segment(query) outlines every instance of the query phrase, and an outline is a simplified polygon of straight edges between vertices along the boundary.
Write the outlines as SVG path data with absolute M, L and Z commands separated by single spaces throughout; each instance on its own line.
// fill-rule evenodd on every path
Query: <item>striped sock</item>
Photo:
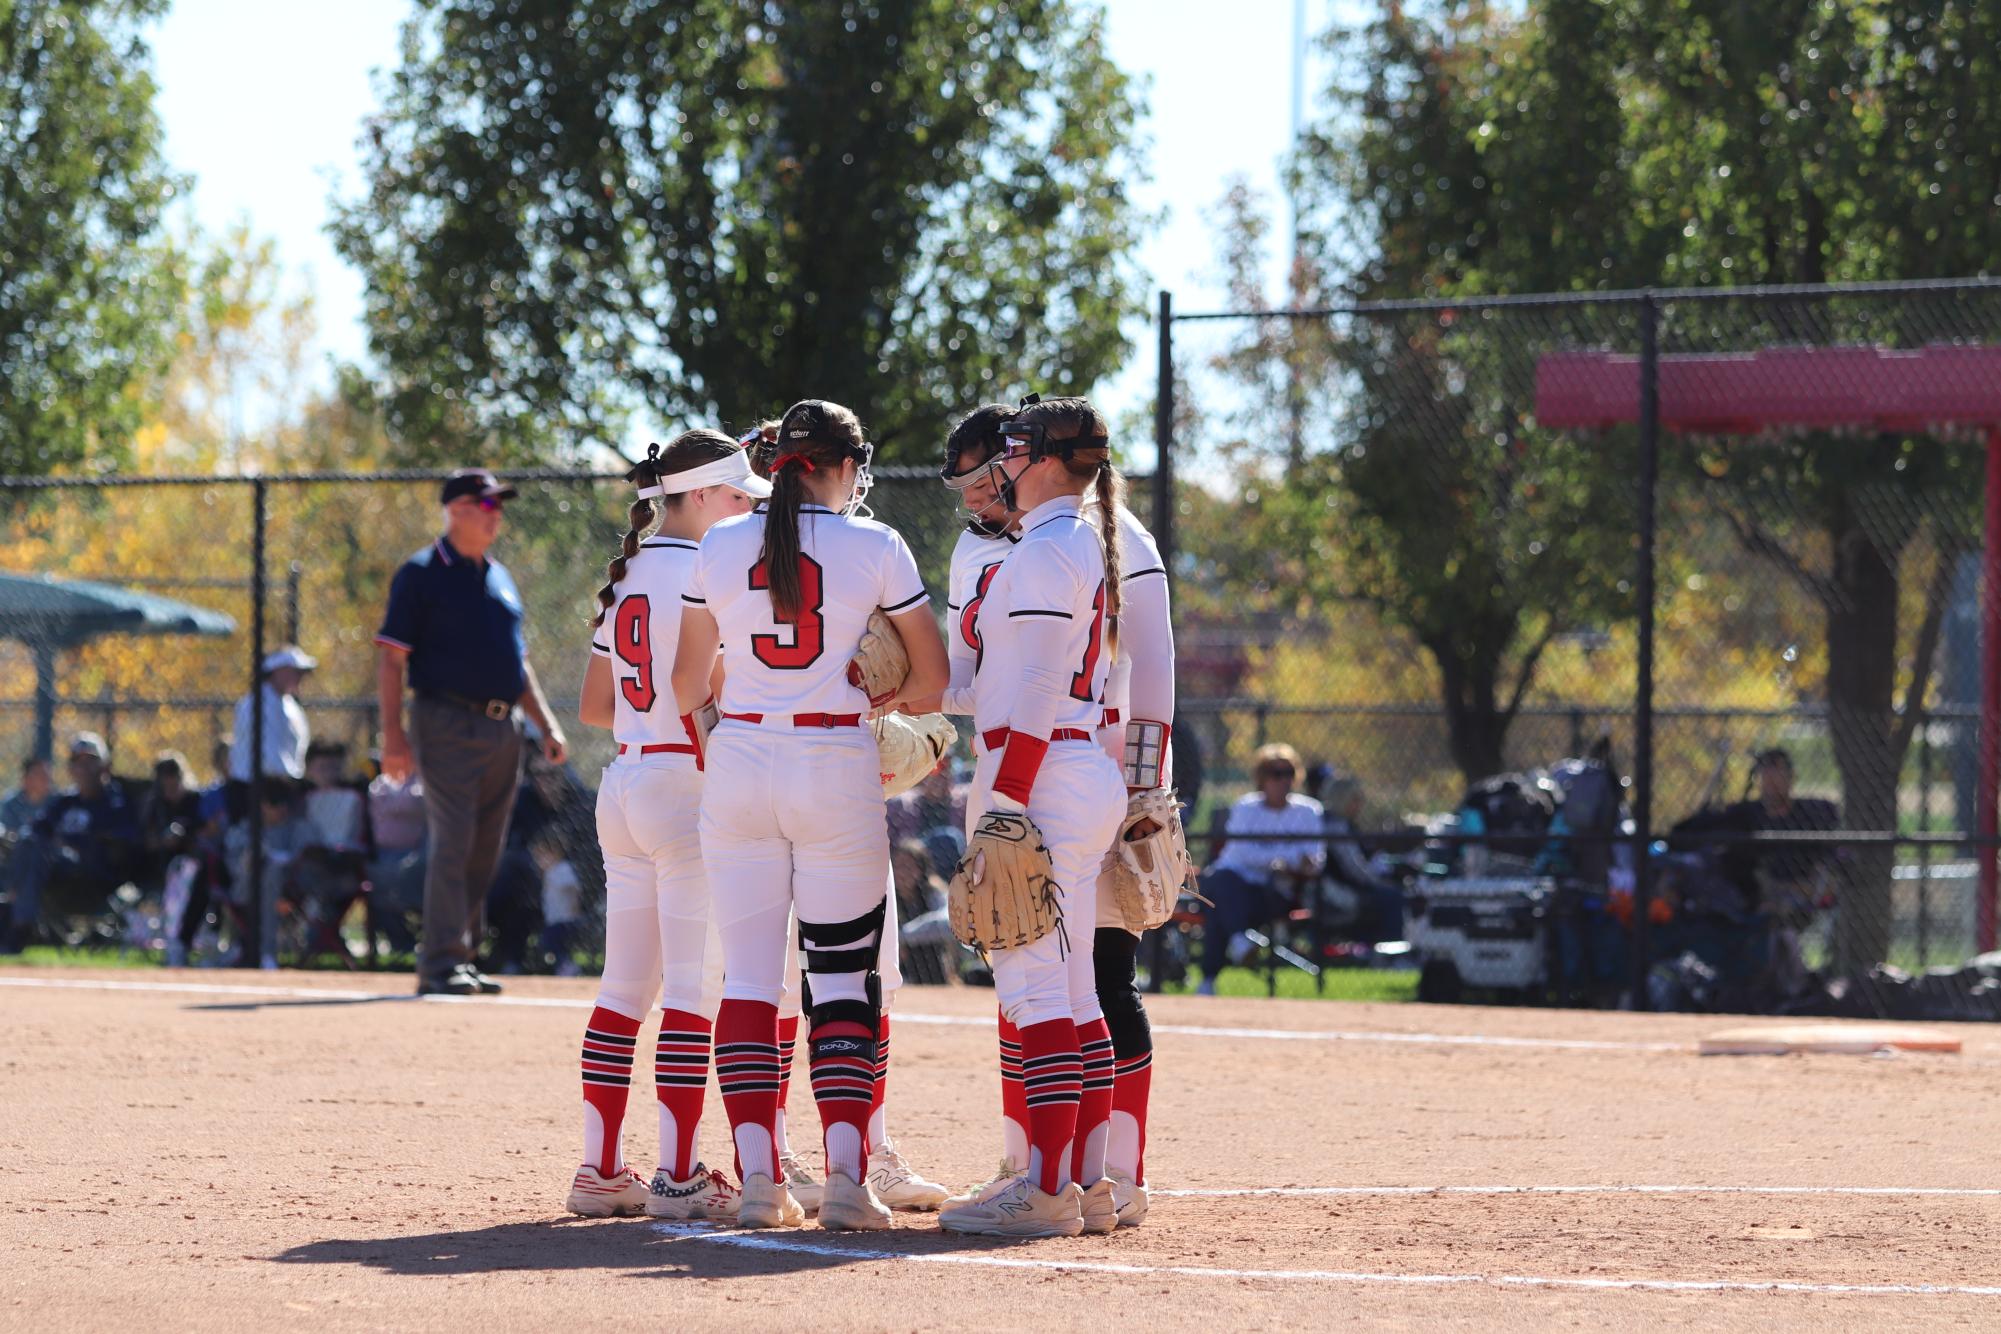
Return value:
M 1144 1156 L 1152 1055 L 1151 1049 L 1117 1062 L 1113 1098 L 1112 1132 L 1108 1144 L 1107 1165 L 1127 1173 L 1135 1183 L 1145 1183 Z
M 1027 1110 L 1030 1153 L 1029 1169 L 1042 1190 L 1053 1194 L 1071 1181 L 1070 1163 L 1071 1147 L 1076 1135 L 1083 1068 L 1076 1024 L 1065 1017 L 1020 1028 L 1024 1095 Z
M 878 1018 L 874 1081 L 868 1125 L 868 1144 L 872 1147 L 886 1142 L 886 1123 L 885 1102 L 889 1063 L 890 1018 L 886 1009 Z
M 698 1014 L 663 1008 L 655 1056 L 655 1088 L 659 1105 L 660 1167 L 676 1180 L 685 1180 L 693 1174 L 695 1165 L 694 1146 L 705 1099 L 711 1052 L 711 1022 Z
M 842 1171 L 858 1182 L 866 1178 L 868 1122 L 875 1083 L 874 1033 L 867 1024 L 844 1020 L 833 1020 L 812 1026 L 809 1047 L 809 1073 L 824 1129 L 827 1172 Z
M 623 1167 L 620 1132 L 628 1099 L 639 1021 L 598 1005 L 588 1019 L 580 1059 L 584 1113 L 585 1163 L 608 1177 Z
M 780 1068 L 775 1119 L 775 1140 L 778 1153 L 785 1154 L 793 1152 L 789 1140 L 787 1111 L 798 1029 L 800 1024 L 800 1015 L 779 1018 L 778 1027 L 779 1060 Z
M 725 998 L 721 1004 L 715 1026 L 715 1068 L 722 1099 L 731 1124 L 739 1180 L 757 1173 L 777 1179 L 774 1131 L 779 1078 L 776 1006 L 761 1002 Z
M 1115 1062 L 1112 1042 L 1107 1022 L 1102 1017 L 1077 1026 L 1082 1059 L 1082 1088 L 1071 1167 L 1073 1181 L 1088 1187 L 1104 1176 L 1109 1123 L 1114 1099 Z
M 1024 1169 L 1028 1164 L 1029 1120 L 1023 1085 L 1021 1033 L 1003 1012 L 999 1019 L 999 1038 L 1004 1144 L 1004 1155 L 1009 1163 Z

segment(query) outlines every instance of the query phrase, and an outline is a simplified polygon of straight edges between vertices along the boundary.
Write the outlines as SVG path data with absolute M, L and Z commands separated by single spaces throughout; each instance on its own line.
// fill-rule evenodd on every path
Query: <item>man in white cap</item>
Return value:
M 257 695 L 246 694 L 236 705 L 228 776 L 234 783 L 247 785 L 258 771 L 266 778 L 296 783 L 304 779 L 306 751 L 310 742 L 309 724 L 297 696 L 305 675 L 318 667 L 317 661 L 295 645 L 285 645 L 267 654 L 262 663 L 263 681 Z M 253 769 L 254 712 L 261 698 L 264 715 L 262 764 Z M 247 798 L 240 798 L 241 806 L 231 811 L 238 818 L 247 813 Z
M 106 742 L 97 733 L 78 732 L 71 742 L 67 767 L 73 786 L 56 796 L 43 811 L 7 866 L 12 894 L 11 921 L 0 924 L 0 953 L 16 953 L 34 940 L 46 892 L 58 903 L 58 913 L 69 910 L 91 915 L 102 909 L 110 894 L 138 871 L 141 842 L 136 807 L 121 782 L 110 774 Z

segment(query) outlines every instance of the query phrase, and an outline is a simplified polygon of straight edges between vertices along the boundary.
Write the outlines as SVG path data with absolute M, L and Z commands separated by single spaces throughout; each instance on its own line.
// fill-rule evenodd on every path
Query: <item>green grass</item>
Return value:
M 1316 992 L 1314 980 L 1296 968 L 1280 968 L 1277 977 L 1277 996 L 1281 998 L 1376 1002 L 1407 1002 L 1415 1000 L 1419 976 L 1415 970 L 1395 971 L 1371 968 L 1331 968 L 1323 974 L 1324 992 Z M 1218 978 L 1217 995 L 1227 997 L 1266 997 L 1267 991 L 1265 974 L 1250 969 L 1230 967 Z M 1193 977 L 1186 984 L 1167 988 L 1164 994 L 1190 994 L 1194 988 Z
M 157 966 L 161 961 L 157 952 L 147 951 L 100 949 L 79 949 L 61 946 L 29 945 L 20 956 L 9 956 L 0 960 L 3 964 L 49 967 L 81 967 L 115 969 L 127 969 Z

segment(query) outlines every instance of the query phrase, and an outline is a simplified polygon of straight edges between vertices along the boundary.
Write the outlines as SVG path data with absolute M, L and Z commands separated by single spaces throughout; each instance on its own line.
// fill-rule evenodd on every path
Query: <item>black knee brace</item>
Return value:
M 1136 981 L 1135 963 L 1139 939 L 1123 928 L 1099 928 L 1094 935 L 1094 963 L 1097 996 L 1111 1034 L 1116 1057 L 1123 1062 L 1152 1051 L 1150 1026 Z
M 841 923 L 798 923 L 798 937 L 803 966 L 801 1006 L 808 1019 L 811 1056 L 861 1054 L 872 1064 L 875 1058 L 881 1006 L 881 980 L 878 968 L 880 935 L 885 926 L 886 898 L 865 914 Z M 814 974 L 863 973 L 866 1000 L 836 999 L 815 1003 L 811 983 Z M 852 1022 L 867 1028 L 867 1039 L 845 1036 L 822 1039 L 821 1026 L 835 1022 Z

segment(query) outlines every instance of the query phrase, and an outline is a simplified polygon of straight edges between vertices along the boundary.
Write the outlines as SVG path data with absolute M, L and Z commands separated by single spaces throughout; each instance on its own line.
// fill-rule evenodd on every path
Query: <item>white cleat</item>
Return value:
M 1118 1225 L 1122 1227 L 1134 1227 L 1140 1225 L 1147 1216 L 1150 1201 L 1147 1189 L 1143 1183 L 1136 1182 L 1133 1178 L 1116 1169 L 1108 1169 L 1108 1178 L 1112 1184 L 1117 1210 Z
M 788 1153 L 781 1156 L 779 1170 L 794 1198 L 808 1216 L 815 1214 L 821 1207 L 823 1188 L 818 1178 L 807 1169 L 796 1154 Z
M 936 1211 L 949 1199 L 951 1194 L 946 1187 L 922 1177 L 912 1170 L 891 1142 L 885 1141 L 869 1150 L 867 1184 L 879 1200 L 891 1209 L 910 1211 Z
M 577 1171 L 566 1201 L 567 1210 L 581 1216 L 598 1218 L 636 1215 L 644 1211 L 649 1199 L 647 1184 L 627 1165 L 608 1177 L 600 1175 L 595 1168 L 585 1165 Z
M 804 1226 L 805 1213 L 788 1189 L 765 1174 L 755 1172 L 747 1178 L 742 1186 L 738 1217 L 739 1226 L 748 1229 L 761 1229 Z
M 1004 1157 L 993 1175 L 983 1182 L 970 1188 L 964 1192 L 950 1197 L 942 1203 L 941 1209 L 952 1209 L 983 1200 L 1025 1173 L 1026 1169 L 1015 1165 Z
M 842 1172 L 835 1171 L 828 1174 L 818 1215 L 819 1227 L 831 1231 L 871 1231 L 892 1227 L 892 1216 L 889 1210 L 874 1194 L 865 1182 L 859 1183 Z
M 644 1211 L 652 1218 L 667 1220 L 717 1220 L 736 1221 L 743 1196 L 741 1190 L 720 1172 L 697 1162 L 690 1178 L 676 1180 L 663 1170 L 658 1170 L 652 1180 Z
M 1081 1206 L 1082 1230 L 1087 1233 L 1103 1235 L 1115 1232 L 1120 1224 L 1113 1183 L 1109 1177 L 1101 1177 L 1095 1184 L 1083 1190 Z
M 1037 1237 L 1076 1237 L 1083 1231 L 1083 1192 L 1072 1183 L 1053 1194 L 1045 1193 L 1024 1173 L 982 1197 L 962 1205 L 945 1207 L 938 1218 L 942 1229 L 959 1234 L 1030 1238 Z

